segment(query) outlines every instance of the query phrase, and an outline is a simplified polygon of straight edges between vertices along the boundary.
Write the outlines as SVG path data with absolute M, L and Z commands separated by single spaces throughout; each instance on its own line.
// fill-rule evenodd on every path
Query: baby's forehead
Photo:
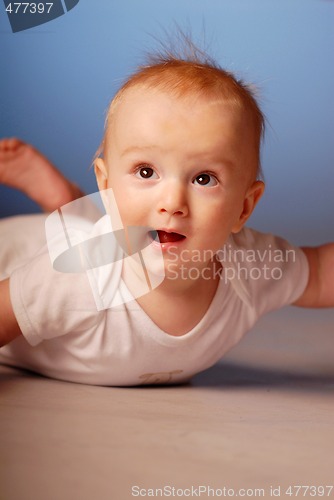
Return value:
M 195 116 L 197 111 L 201 111 L 202 118 L 209 119 L 212 114 L 213 108 L 225 114 L 229 114 L 233 120 L 234 123 L 239 122 L 244 124 L 248 123 L 247 115 L 250 115 L 245 108 L 238 102 L 234 100 L 223 99 L 221 96 L 208 95 L 197 91 L 190 91 L 186 93 L 181 93 L 171 90 L 158 87 L 153 87 L 141 84 L 125 90 L 111 105 L 108 113 L 107 126 L 108 135 L 113 133 L 116 126 L 120 124 L 127 126 L 129 118 L 138 119 L 142 116 L 158 114 L 159 106 L 164 109 L 169 108 L 171 112 L 171 119 L 175 114 L 175 126 L 177 126 L 177 115 L 179 110 L 183 111 L 191 116 Z
M 215 157 L 227 152 L 229 156 L 236 154 L 240 157 L 240 148 L 250 154 L 249 145 L 253 140 L 253 134 L 249 132 L 244 114 L 241 108 L 221 99 L 214 100 L 194 92 L 179 96 L 174 93 L 140 86 L 128 90 L 117 104 L 110 117 L 105 145 L 105 154 L 109 160 L 109 155 L 118 152 L 133 150 L 139 151 L 145 147 L 156 148 L 168 152 L 176 148 L 184 155 L 188 154 L 193 157 L 198 154 L 206 155 L 207 159 Z
M 176 92 L 164 89 L 142 85 L 137 85 L 128 89 L 112 104 L 109 112 L 105 137 L 105 147 L 120 135 L 139 128 L 144 125 L 154 129 L 155 123 L 159 122 L 162 116 L 167 118 L 168 124 L 176 129 L 180 129 L 184 125 L 183 118 L 200 121 L 210 127 L 213 121 L 217 128 L 223 123 L 226 131 L 226 123 L 232 132 L 237 132 L 240 136 L 245 134 L 245 129 L 251 128 L 251 122 L 246 116 L 250 114 L 237 103 L 229 101 L 220 97 L 208 96 L 204 93 L 190 92 L 180 95 Z

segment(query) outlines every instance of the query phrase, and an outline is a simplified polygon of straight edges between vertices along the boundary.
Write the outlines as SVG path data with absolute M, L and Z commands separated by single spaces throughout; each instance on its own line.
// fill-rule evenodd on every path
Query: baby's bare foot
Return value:
M 30 145 L 14 138 L 0 140 L 0 183 L 18 189 L 22 191 L 36 202 L 46 211 L 52 211 L 63 205 L 84 195 L 77 186 L 64 177 L 41 153 Z

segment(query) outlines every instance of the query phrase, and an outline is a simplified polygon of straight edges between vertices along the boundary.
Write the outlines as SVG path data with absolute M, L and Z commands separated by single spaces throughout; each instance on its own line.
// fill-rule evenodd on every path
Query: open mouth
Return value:
M 169 243 L 173 243 L 178 242 L 186 238 L 187 237 L 179 233 L 173 232 L 168 232 L 161 230 L 157 230 L 155 231 L 150 231 L 150 235 L 153 240 L 159 242 L 161 243 L 159 244 Z

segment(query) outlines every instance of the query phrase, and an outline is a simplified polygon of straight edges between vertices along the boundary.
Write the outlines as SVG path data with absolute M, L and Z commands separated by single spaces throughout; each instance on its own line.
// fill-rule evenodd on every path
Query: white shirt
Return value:
M 264 313 L 291 303 L 298 299 L 306 287 L 308 276 L 307 260 L 302 250 L 293 247 L 280 238 L 246 228 L 232 237 L 217 255 L 225 266 L 215 295 L 204 317 L 191 331 L 179 337 L 172 336 L 161 330 L 140 307 L 136 300 L 129 300 L 129 291 L 118 276 L 118 294 L 124 294 L 124 303 L 108 309 L 98 310 L 89 278 L 85 273 L 78 274 L 60 273 L 54 270 L 47 252 L 32 254 L 46 240 L 41 227 L 46 216 L 25 216 L 0 220 L 1 249 L 0 254 L 0 277 L 10 276 L 10 289 L 12 305 L 23 335 L 0 350 L 0 362 L 32 370 L 50 377 L 75 382 L 100 385 L 124 386 L 157 383 L 178 383 L 188 380 L 195 374 L 215 364 L 230 348 L 234 346 Z

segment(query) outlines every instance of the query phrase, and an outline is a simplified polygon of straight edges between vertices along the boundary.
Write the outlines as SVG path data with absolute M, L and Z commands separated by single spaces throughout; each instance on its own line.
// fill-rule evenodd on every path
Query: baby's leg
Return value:
M 22 191 L 36 202 L 46 211 L 52 211 L 63 205 L 84 195 L 77 186 L 68 180 L 38 151 L 30 145 L 23 142 L 15 138 L 0 140 L 0 183 L 18 189 Z

